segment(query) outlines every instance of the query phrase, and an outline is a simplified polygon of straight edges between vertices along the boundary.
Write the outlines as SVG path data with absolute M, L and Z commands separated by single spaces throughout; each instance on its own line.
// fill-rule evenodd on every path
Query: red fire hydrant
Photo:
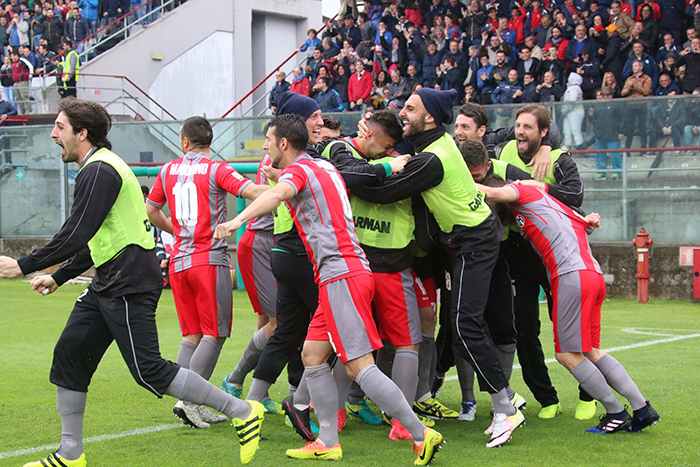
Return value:
M 650 278 L 649 258 L 650 248 L 654 244 L 648 232 L 642 227 L 633 240 L 633 246 L 635 247 L 637 259 L 636 277 L 637 281 L 637 297 L 639 303 L 648 303 L 649 295 L 649 276 Z

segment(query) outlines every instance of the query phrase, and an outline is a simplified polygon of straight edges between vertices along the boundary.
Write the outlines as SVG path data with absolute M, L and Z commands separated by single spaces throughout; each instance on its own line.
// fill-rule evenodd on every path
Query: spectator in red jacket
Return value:
M 299 67 L 295 67 L 292 72 L 293 77 L 292 79 L 292 83 L 289 90 L 295 93 L 309 97 L 310 93 L 311 86 L 308 78 L 302 71 Z
M 371 94 L 373 85 L 371 74 L 366 71 L 362 61 L 356 62 L 355 73 L 350 77 L 348 85 L 348 94 L 349 106 L 351 110 L 359 110 L 365 105 Z

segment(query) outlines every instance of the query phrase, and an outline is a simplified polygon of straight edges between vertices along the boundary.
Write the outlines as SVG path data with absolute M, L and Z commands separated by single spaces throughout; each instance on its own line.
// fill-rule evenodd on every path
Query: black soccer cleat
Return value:
M 622 412 L 611 414 L 607 414 L 601 417 L 599 424 L 586 430 L 588 433 L 608 434 L 622 431 L 626 431 L 629 429 L 632 419 L 626 410 L 620 411 Z
M 308 441 L 315 441 L 315 436 L 311 429 L 310 420 L 310 413 L 309 408 L 303 410 L 299 410 L 294 407 L 293 402 L 288 399 L 282 400 L 282 407 L 286 415 L 287 416 L 296 432 L 304 439 Z
M 646 402 L 646 406 L 634 411 L 629 429 L 632 432 L 639 432 L 648 427 L 655 424 L 660 420 L 660 416 L 648 400 Z

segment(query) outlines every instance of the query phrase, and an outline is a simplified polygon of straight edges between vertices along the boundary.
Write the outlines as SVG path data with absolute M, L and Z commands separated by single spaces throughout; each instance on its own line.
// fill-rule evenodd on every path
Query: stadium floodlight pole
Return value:
M 220 120 L 213 122 L 212 126 L 215 126 L 220 121 L 225 118 L 245 101 L 249 97 L 256 91 L 271 77 L 281 68 L 299 53 L 300 45 L 283 61 L 263 78 L 254 85 L 252 89 L 234 103 L 220 118 Z M 337 13 L 318 30 L 318 35 L 325 29 L 328 24 L 333 22 L 338 16 L 340 12 Z

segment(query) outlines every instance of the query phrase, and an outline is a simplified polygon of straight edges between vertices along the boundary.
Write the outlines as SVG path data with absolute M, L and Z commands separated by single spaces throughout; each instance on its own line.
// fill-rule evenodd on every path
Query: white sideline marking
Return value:
M 164 424 L 148 427 L 130 430 L 118 433 L 98 435 L 85 438 L 84 444 L 114 440 L 133 436 L 137 436 L 171 430 L 185 427 L 182 423 L 176 424 Z M 35 447 L 22 449 L 12 451 L 0 452 L 0 459 L 12 458 L 40 452 L 53 452 L 58 448 L 58 444 L 48 444 Z
M 664 338 L 649 340 L 621 346 L 613 347 L 604 350 L 608 352 L 614 352 L 646 347 L 696 338 L 700 338 L 700 332 L 686 335 L 675 335 L 663 333 L 655 333 L 654 331 L 666 329 L 648 328 L 624 328 L 623 332 L 634 334 L 658 336 L 663 336 Z M 185 427 L 184 424 L 164 424 L 130 430 L 118 433 L 98 435 L 89 437 L 84 440 L 84 444 L 88 444 L 119 439 L 135 436 L 138 436 L 172 430 Z M 50 452 L 56 450 L 58 446 L 57 444 L 48 444 L 40 446 L 10 451 L 0 452 L 0 459 L 14 458 L 39 452 Z M 457 380 L 457 376 L 453 375 L 445 378 L 445 381 L 453 381 Z M 553 357 L 545 360 L 546 365 L 556 361 Z M 520 365 L 514 365 L 514 369 L 520 369 Z
M 683 335 L 679 335 L 653 332 L 657 328 L 624 328 L 623 331 L 630 334 L 649 335 L 654 336 L 668 336 L 664 338 L 648 340 L 626 345 L 602 349 L 607 352 L 615 352 L 640 348 L 652 346 L 679 341 L 696 338 L 700 337 L 700 333 L 696 333 Z M 452 375 L 445 378 L 445 381 L 454 381 L 458 379 L 458 375 Z M 549 358 L 545 360 L 546 365 L 556 362 L 556 358 Z M 513 366 L 514 370 L 522 368 L 518 363 Z M 652 329 L 652 331 L 647 331 L 644 329 Z

